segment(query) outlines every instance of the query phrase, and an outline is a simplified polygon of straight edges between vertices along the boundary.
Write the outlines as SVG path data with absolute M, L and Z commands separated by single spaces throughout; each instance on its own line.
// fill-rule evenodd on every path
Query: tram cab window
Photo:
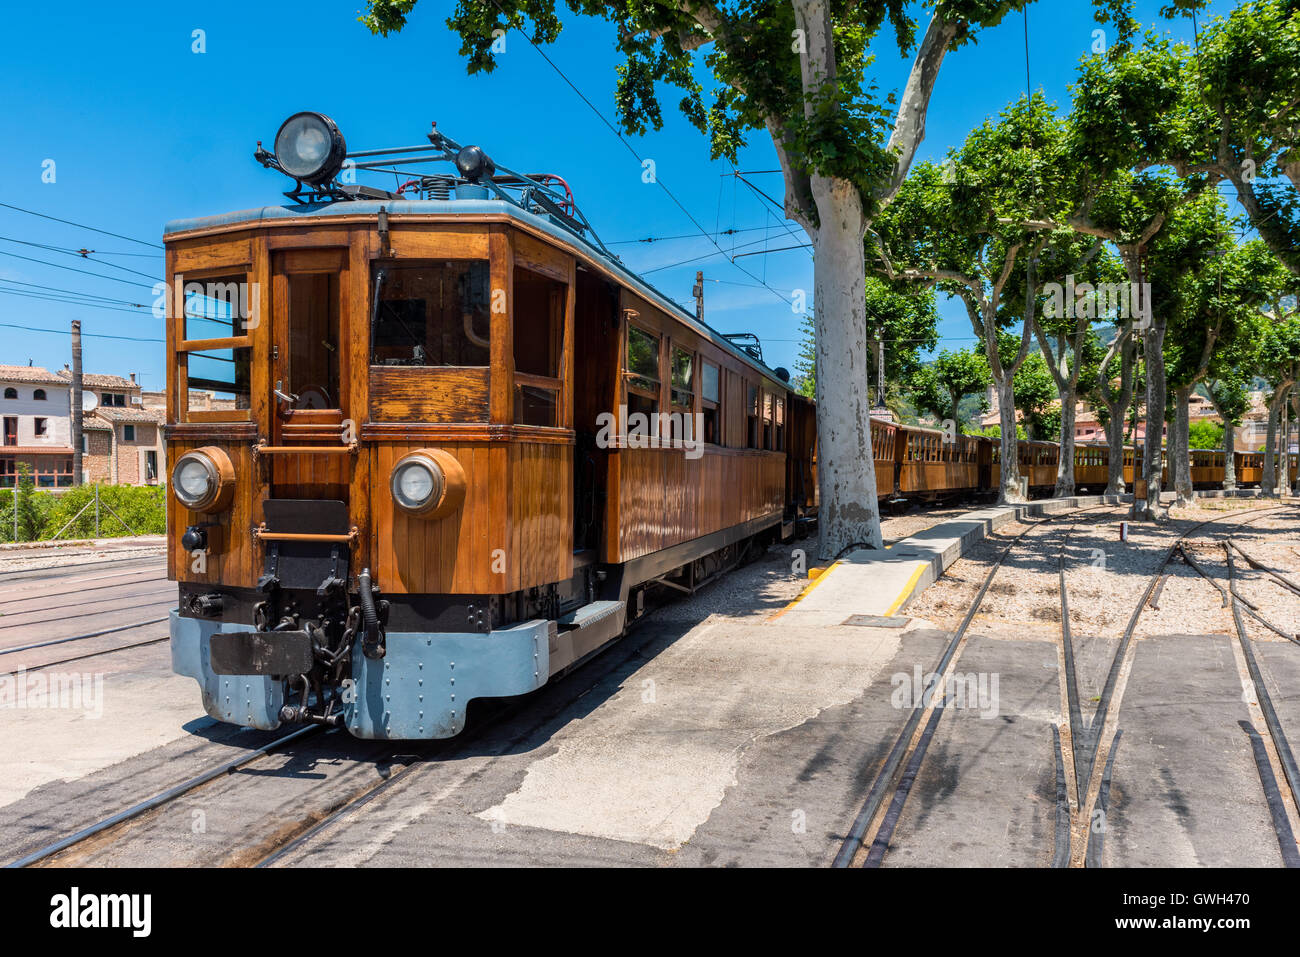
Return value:
M 768 452 L 777 448 L 774 444 L 776 437 L 776 397 L 770 393 L 763 393 L 763 446 Z
M 397 264 L 376 264 L 372 270 L 371 361 L 373 365 L 432 367 L 441 366 L 488 367 L 490 347 L 490 299 L 489 262 L 474 260 L 470 261 L 426 261 Z
M 183 284 L 183 314 L 182 337 L 190 341 L 212 339 L 235 338 L 247 335 L 251 326 L 255 324 L 253 313 L 255 307 L 250 285 L 243 273 L 224 276 L 185 280 Z
M 747 384 L 747 446 L 752 449 L 761 449 L 760 412 L 761 392 L 756 386 Z
M 779 395 L 775 400 L 775 450 L 780 451 L 785 451 L 785 398 Z
M 340 303 L 338 275 L 333 273 L 303 273 L 288 275 L 289 324 L 287 373 L 288 391 L 296 397 L 294 409 L 328 409 L 340 407 L 339 325 Z
M 634 326 L 628 326 L 626 367 L 627 377 L 627 402 L 629 415 L 639 413 L 649 415 L 659 411 L 660 380 L 659 371 L 660 339 Z
M 214 408 L 232 408 L 241 410 L 250 409 L 251 381 L 251 347 L 241 347 L 232 349 L 205 351 L 192 351 L 184 354 L 187 372 L 188 389 L 213 392 Z
M 704 360 L 701 364 L 701 400 L 703 423 L 703 438 L 705 442 L 722 445 L 720 430 L 720 368 Z

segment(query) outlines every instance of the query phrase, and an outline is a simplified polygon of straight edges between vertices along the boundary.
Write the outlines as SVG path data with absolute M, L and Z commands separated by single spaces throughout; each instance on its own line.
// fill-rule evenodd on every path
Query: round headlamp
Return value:
M 422 450 L 407 455 L 400 459 L 392 469 L 390 480 L 390 490 L 397 507 L 408 514 L 424 518 L 440 518 L 456 510 L 463 503 L 466 483 L 463 468 L 455 457 L 442 450 Z
M 234 468 L 225 450 L 215 447 L 205 447 L 184 454 L 177 461 L 172 472 L 172 490 L 180 504 L 189 510 L 209 513 L 220 512 L 229 507 L 234 494 Z
M 274 148 L 277 161 L 285 173 L 311 185 L 321 185 L 330 181 L 340 170 L 346 156 L 346 143 L 336 124 L 328 117 L 320 113 L 307 111 L 295 114 L 283 123 L 276 135 Z

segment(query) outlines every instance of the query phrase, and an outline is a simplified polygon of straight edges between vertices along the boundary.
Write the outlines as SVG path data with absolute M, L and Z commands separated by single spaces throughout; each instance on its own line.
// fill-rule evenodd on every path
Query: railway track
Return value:
M 1101 867 L 1106 829 L 1104 825 L 1110 812 L 1109 799 L 1111 775 L 1120 737 L 1118 717 L 1124 694 L 1124 684 L 1119 680 L 1135 649 L 1133 637 L 1143 611 L 1157 596 L 1170 562 L 1194 532 L 1230 519 L 1237 519 L 1236 527 L 1247 525 L 1295 506 L 1279 505 L 1216 517 L 1198 523 L 1182 531 L 1167 547 L 1157 570 L 1150 578 L 1121 636 L 1110 665 L 1097 708 L 1086 727 L 1081 722 L 1071 725 L 1071 737 L 1075 747 L 1074 762 L 1079 812 L 1075 827 L 1076 843 L 1081 829 L 1086 828 L 1083 861 L 1074 853 L 1072 863 L 1092 867 Z M 1073 701 L 1069 709 L 1071 722 L 1075 721 L 1079 713 L 1076 680 Z M 1068 597 L 1061 571 L 1063 612 L 1068 612 Z M 1101 775 L 1094 788 L 1093 777 L 1104 752 L 1105 758 Z M 1239 616 L 1234 602 L 1234 615 Z
M 456 738 L 426 742 L 363 742 L 350 739 L 346 762 L 353 770 L 372 765 L 381 771 L 380 778 L 330 796 L 327 807 L 260 830 L 230 854 L 225 863 L 261 868 L 280 865 L 397 785 L 421 771 L 473 748 L 487 736 L 521 717 L 525 718 L 509 737 L 505 751 L 534 734 L 537 728 L 569 709 L 599 684 L 606 672 L 622 667 L 656 637 L 645 618 L 608 652 L 585 663 L 557 683 L 520 698 L 476 701 L 469 726 Z M 247 754 L 217 764 L 64 837 L 33 850 L 5 866 L 9 867 L 94 865 L 104 847 L 115 847 L 151 837 L 151 828 L 163 828 L 161 815 L 182 799 L 240 777 L 237 791 L 209 800 L 243 806 L 257 806 L 252 791 L 257 764 L 315 732 L 321 739 L 346 738 L 345 732 L 327 730 L 314 725 L 293 732 Z M 368 754 L 355 755 L 358 746 L 371 748 Z
M 921 701 L 917 703 L 874 779 L 866 798 L 832 863 L 833 868 L 847 868 L 859 861 L 862 866 L 877 867 L 883 860 L 891 837 L 944 709 L 941 699 L 937 706 L 933 703 L 934 689 L 942 687 L 949 672 L 956 663 L 967 632 L 994 579 L 1013 549 L 1032 531 L 1054 523 L 1058 519 L 1117 506 L 1099 505 L 1050 516 L 1018 533 L 1000 552 L 983 580 L 958 627 L 930 673 L 936 677 L 928 685 Z M 917 731 L 924 719 L 926 723 L 918 738 Z M 869 845 L 866 840 L 874 831 L 875 837 Z
M 1288 508 L 1283 505 L 1249 511 L 1246 523 L 1241 512 L 1219 516 L 1184 529 L 1167 548 L 1129 620 L 1114 655 L 1099 705 L 1090 722 L 1085 725 L 1080 704 L 1065 573 L 1067 545 L 1083 513 L 1110 506 L 1099 506 L 1053 516 L 1020 532 L 997 556 L 931 674 L 937 676 L 928 688 L 941 688 L 960 655 L 967 631 L 1005 560 L 1034 529 L 1070 516 L 1075 522 L 1059 536 L 1058 569 L 1061 610 L 1061 636 L 1070 758 L 1067 766 L 1059 729 L 1053 726 L 1053 741 L 1056 758 L 1056 821 L 1053 866 L 1100 865 L 1104 829 L 1089 832 L 1082 859 L 1078 851 L 1081 832 L 1097 807 L 1104 817 L 1109 808 L 1110 780 L 1121 732 L 1116 723 L 1106 724 L 1113 709 L 1117 715 L 1122 694 L 1115 695 L 1119 674 L 1132 646 L 1132 638 L 1143 608 L 1160 594 L 1168 564 L 1182 542 L 1202 527 L 1235 518 L 1240 526 Z M 833 867 L 879 866 L 888 852 L 890 841 L 945 709 L 941 694 L 936 703 L 923 701 L 914 708 L 867 792 L 867 796 L 834 860 Z M 1100 759 L 1102 770 L 1097 780 L 1093 780 Z M 1239 603 L 1234 601 L 1234 609 L 1240 618 Z
M 151 559 L 146 565 L 112 573 L 66 576 L 49 586 L 44 578 L 26 587 L 0 586 L 0 640 L 13 643 L 0 645 L 0 658 L 106 638 L 165 623 L 175 600 L 175 589 L 168 581 L 162 563 Z M 3 676 L 38 670 L 165 642 L 166 635 L 141 641 L 132 641 L 29 664 L 19 669 L 0 672 Z M 74 634 L 59 634 L 70 625 L 83 629 Z

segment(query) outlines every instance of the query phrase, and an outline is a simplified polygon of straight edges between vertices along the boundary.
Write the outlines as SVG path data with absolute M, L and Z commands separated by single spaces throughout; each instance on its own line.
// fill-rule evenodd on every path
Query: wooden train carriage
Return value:
M 1017 455 L 1021 479 L 1026 481 L 1030 490 L 1055 488 L 1060 451 L 1056 443 L 1031 440 L 1019 440 L 1017 444 Z M 1000 460 L 1001 448 L 1000 441 L 994 439 L 992 443 L 992 481 L 994 489 L 1000 486 Z
M 1109 447 L 1105 445 L 1088 445 L 1076 444 L 1074 451 L 1074 478 L 1077 491 L 1088 490 L 1104 490 L 1109 482 Z
M 894 423 L 871 418 L 870 427 L 878 498 L 891 498 L 900 494 L 900 459 L 906 444 L 900 437 L 905 435 L 905 428 Z
M 394 200 L 265 208 L 169 225 L 165 269 L 174 288 L 166 340 L 175 360 L 168 383 L 168 457 L 200 485 L 202 468 L 220 473 L 222 507 L 168 501 L 169 575 L 181 589 L 172 629 L 174 669 L 201 682 L 208 712 L 221 719 L 271 729 L 292 713 L 281 676 L 218 668 L 217 659 L 249 652 L 281 618 L 313 638 L 363 626 L 371 644 L 351 651 L 351 676 L 363 693 L 341 711 L 348 730 L 362 737 L 444 737 L 460 731 L 469 698 L 526 692 L 621 632 L 629 601 L 644 582 L 672 576 L 687 589 L 748 538 L 784 526 L 815 508 L 815 412 L 776 375 L 550 218 L 493 200 Z M 454 667 L 461 685 L 425 699 L 414 675 L 447 675 Z M 436 508 L 403 505 L 404 482 L 422 488 L 440 483 Z M 349 590 L 364 569 L 374 582 L 375 612 Z M 381 683 L 401 676 L 402 693 L 388 702 Z M 307 624 L 313 593 L 332 597 Z M 216 395 L 211 405 L 192 401 L 201 390 Z M 298 719 L 308 717 L 305 688 Z
M 980 438 L 958 434 L 952 441 L 946 432 L 908 427 L 899 427 L 896 440 L 899 450 L 898 489 L 905 495 L 931 498 L 946 494 L 970 491 L 979 488 Z

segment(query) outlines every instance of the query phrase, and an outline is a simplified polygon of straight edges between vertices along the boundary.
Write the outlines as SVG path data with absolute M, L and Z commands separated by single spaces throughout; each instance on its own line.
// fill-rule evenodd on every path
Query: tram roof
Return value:
M 763 370 L 768 377 L 789 391 L 791 386 L 777 378 L 773 369 L 724 337 L 721 333 L 691 314 L 587 237 L 562 225 L 554 218 L 537 214 L 498 199 L 454 199 L 450 200 L 347 200 L 259 207 L 208 216 L 172 220 L 164 227 L 164 240 L 182 234 L 239 225 L 286 225 L 305 218 L 377 216 L 383 207 L 392 218 L 407 215 L 446 215 L 471 221 L 504 214 L 560 243 L 573 246 L 589 259 L 602 264 L 620 276 L 633 290 L 681 323 L 751 365 Z

